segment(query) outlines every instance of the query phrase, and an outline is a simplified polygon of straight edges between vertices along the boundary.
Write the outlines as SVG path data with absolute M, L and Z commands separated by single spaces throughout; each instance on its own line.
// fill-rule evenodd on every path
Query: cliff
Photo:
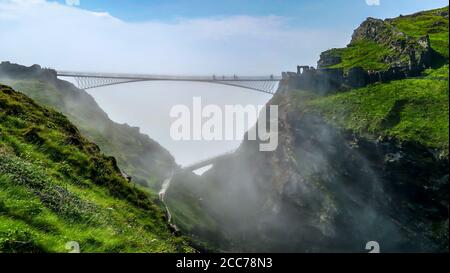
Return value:
M 291 89 L 313 90 L 321 94 L 344 91 L 361 87 L 378 82 L 386 82 L 419 76 L 425 69 L 436 68 L 448 63 L 448 7 L 385 20 L 368 18 L 354 31 L 351 41 L 346 48 L 333 48 L 322 53 L 317 64 L 317 69 L 305 67 L 299 67 L 296 73 L 287 73 L 284 77 Z
M 259 152 L 259 141 L 244 141 L 231 159 L 216 162 L 213 168 L 200 178 L 189 178 L 189 187 L 185 187 L 183 176 L 175 179 L 167 195 L 169 204 L 172 197 L 185 197 L 183 206 L 176 207 L 180 200 L 173 204 L 178 213 L 174 217 L 188 233 L 222 251 L 285 252 L 364 252 L 367 241 L 378 241 L 382 252 L 448 252 L 448 209 L 449 165 L 448 150 L 449 144 L 448 127 L 448 65 L 437 62 L 429 64 L 432 68 L 422 71 L 415 77 L 380 82 L 360 88 L 350 88 L 345 92 L 320 93 L 313 89 L 301 90 L 291 78 L 283 80 L 277 93 L 268 104 L 279 105 L 279 146 L 275 152 Z M 378 41 L 378 31 L 369 31 L 373 25 L 384 24 L 371 19 L 353 34 L 355 42 L 363 36 Z M 422 25 L 419 20 L 410 20 L 417 17 L 409 17 L 409 23 L 418 28 Z M 215 224 L 206 229 L 203 221 L 212 219 Z M 195 221 L 189 221 L 188 215 L 198 215 Z M 382 59 L 389 67 L 393 59 Z
M 81 252 L 193 252 L 182 237 L 174 237 L 167 225 L 162 206 L 148 194 L 132 185 L 123 178 L 114 158 L 102 154 L 98 146 L 82 136 L 79 131 L 64 115 L 49 108 L 42 107 L 29 98 L 7 86 L 0 85 L 0 253 L 70 252 L 66 245 L 70 242 L 77 242 Z
M 168 151 L 146 135 L 140 133 L 138 128 L 132 127 L 126 124 L 120 124 L 113 122 L 99 106 L 91 95 L 68 82 L 58 79 L 54 70 L 44 69 L 37 65 L 29 67 L 3 62 L 0 66 L 0 82 L 10 85 L 43 105 L 50 107 L 65 114 L 80 130 L 82 134 L 98 145 L 104 153 L 117 158 L 118 164 L 127 176 L 131 176 L 133 182 L 152 189 L 158 191 L 164 178 L 175 165 L 175 161 Z

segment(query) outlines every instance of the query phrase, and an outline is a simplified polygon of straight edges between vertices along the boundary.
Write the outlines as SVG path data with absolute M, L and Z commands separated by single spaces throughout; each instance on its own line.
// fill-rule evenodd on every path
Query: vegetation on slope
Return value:
M 380 45 L 372 41 L 363 40 L 365 41 L 359 41 L 351 45 L 346 48 L 340 48 L 332 49 L 327 53 L 333 56 L 341 58 L 341 62 L 337 64 L 331 66 L 328 68 L 344 68 L 345 71 L 353 67 L 361 67 L 365 70 L 387 70 L 390 65 L 382 61 L 389 55 L 391 51 L 386 46 Z
M 383 21 L 369 18 L 365 26 L 363 22 L 361 31 L 355 34 L 350 44 L 345 48 L 337 48 L 331 49 L 322 53 L 321 58 L 335 60 L 331 63 L 326 63 L 324 67 L 335 68 L 342 68 L 346 71 L 353 67 L 361 67 L 366 70 L 373 70 L 380 71 L 387 70 L 392 64 L 389 62 L 397 63 L 408 64 L 408 55 L 409 49 L 402 52 L 397 49 L 402 48 L 418 48 L 417 39 L 429 36 L 431 48 L 447 59 L 448 64 L 448 36 L 449 30 L 448 11 L 448 7 L 443 8 L 421 12 L 414 14 L 385 20 Z M 372 37 L 366 33 L 375 30 L 379 32 Z M 421 51 L 420 47 L 416 50 Z
M 411 15 L 398 17 L 390 20 L 391 24 L 404 33 L 409 36 L 417 38 L 429 35 L 432 48 L 448 59 L 449 29 L 448 13 L 449 7 L 448 7 L 421 12 Z
M 386 136 L 393 137 L 401 141 L 409 141 L 440 150 L 443 154 L 448 156 L 449 141 L 449 113 L 448 64 L 435 63 L 436 68 L 425 70 L 420 77 L 375 84 L 347 92 L 320 97 L 309 98 L 307 103 L 301 103 L 306 110 L 319 112 L 328 120 L 341 127 L 366 136 L 375 137 Z M 432 10 L 386 20 L 382 23 L 374 19 L 374 25 L 385 24 L 380 29 L 393 27 L 394 31 L 388 30 L 372 33 L 365 30 L 355 31 L 352 42 L 347 48 L 330 50 L 324 53 L 333 61 L 341 58 L 341 62 L 331 67 L 342 67 L 346 69 L 361 66 L 365 69 L 383 70 L 389 68 L 390 64 L 385 59 L 390 54 L 399 54 L 378 41 L 385 41 L 393 38 L 384 36 L 386 32 L 401 36 L 405 34 L 411 37 L 418 38 L 429 35 L 431 46 L 434 50 L 448 59 L 448 7 Z M 295 96 L 305 102 L 305 92 L 297 92 Z
M 314 144 L 318 146 L 317 150 L 313 147 L 304 151 L 315 156 L 306 157 L 315 163 L 315 157 L 322 159 L 319 150 L 335 150 L 333 146 L 329 147 L 329 142 L 322 143 L 308 133 L 301 130 L 309 124 L 298 124 L 294 114 L 309 112 L 315 112 L 344 131 L 348 130 L 371 139 L 376 139 L 380 137 L 393 138 L 392 144 L 398 144 L 396 140 L 415 143 L 439 151 L 444 162 L 448 156 L 449 137 L 448 106 L 448 64 L 437 69 L 427 69 L 421 77 L 376 84 L 342 93 L 321 96 L 317 93 L 300 90 L 288 90 L 289 84 L 284 85 L 269 103 L 283 107 L 287 114 L 280 117 L 284 123 L 283 130 L 287 128 L 297 135 L 295 140 L 282 142 L 276 154 L 283 154 L 295 150 L 304 137 L 309 145 Z M 175 223 L 185 232 L 196 235 L 198 240 L 204 241 L 206 246 L 227 250 L 242 246 L 242 240 L 247 248 L 251 247 L 245 233 L 239 233 L 247 223 L 241 223 L 229 229 L 237 232 L 241 238 L 233 237 L 223 232 L 234 217 L 238 218 L 239 213 L 246 210 L 257 211 L 245 206 L 240 207 L 238 212 L 233 209 L 226 209 L 230 203 L 239 203 L 239 200 L 251 200 L 251 196 L 238 197 L 239 193 L 245 192 L 248 183 L 245 174 L 256 180 L 259 186 L 268 181 L 282 181 L 285 173 L 289 183 L 283 190 L 286 194 L 282 199 L 288 199 L 296 193 L 296 184 L 301 189 L 307 186 L 309 181 L 303 180 L 290 184 L 295 179 L 292 169 L 278 167 L 280 160 L 271 160 L 271 153 L 257 153 L 257 148 L 246 142 L 241 147 L 244 152 L 223 165 L 217 164 L 201 177 L 190 177 L 174 178 L 166 196 Z M 445 187 L 445 181 L 440 185 L 432 183 L 421 183 L 430 177 L 418 177 L 409 184 L 400 180 L 412 177 L 402 174 L 402 166 L 393 166 L 394 170 L 387 171 L 380 169 L 379 175 L 389 174 L 396 180 L 394 184 L 405 184 L 406 195 L 416 193 L 425 200 L 393 199 L 397 207 L 407 207 L 413 211 L 413 217 L 404 225 L 400 224 L 408 233 L 412 230 L 422 230 L 420 236 L 414 235 L 414 244 L 423 233 L 435 242 L 443 242 L 439 251 L 448 251 L 448 219 L 436 212 L 442 206 L 434 206 L 437 202 L 448 203 L 448 196 L 435 194 Z M 322 161 L 316 166 L 299 170 L 299 174 L 304 176 L 309 171 L 313 172 L 318 178 L 310 180 L 321 185 L 320 189 L 333 208 L 336 203 L 336 198 L 356 200 L 355 189 L 350 184 L 361 179 L 354 174 L 352 164 L 349 172 L 342 168 L 350 160 L 347 156 L 337 157 L 334 163 L 327 155 L 323 157 L 330 161 L 330 166 Z M 360 66 L 366 69 L 383 70 L 389 68 L 391 64 L 385 61 L 385 56 L 401 54 L 372 40 L 361 39 L 345 49 L 337 49 L 327 52 L 336 55 L 329 58 L 344 56 L 341 66 L 347 69 Z M 260 163 L 241 167 L 233 167 L 233 162 L 248 156 L 253 164 L 258 161 L 256 154 L 271 162 L 266 166 Z M 341 196 L 335 192 L 327 191 L 329 186 L 319 179 L 328 180 L 334 185 L 344 180 L 344 191 L 350 195 Z M 307 199 L 312 198 L 309 190 L 303 195 L 295 196 L 301 205 Z M 270 180 L 262 176 L 265 171 L 271 175 L 277 175 L 277 180 Z M 313 207 L 310 214 L 320 213 L 326 217 L 328 210 L 320 211 Z M 263 228 L 259 226 L 251 231 L 251 235 L 261 234 Z M 383 200 L 393 198 L 388 191 L 380 195 Z M 271 229 L 268 236 L 268 240 L 276 238 L 276 232 Z M 282 249 L 287 250 L 289 246 L 294 247 L 295 237 Z M 238 171 L 238 178 L 234 179 L 231 170 Z M 344 211 L 346 207 L 335 207 L 339 211 Z M 402 214 L 392 218 L 400 219 L 406 215 Z M 366 179 L 361 187 L 370 185 Z M 435 163 L 431 161 L 422 165 L 429 166 Z M 402 175 L 398 179 L 391 173 L 395 173 Z M 266 193 L 273 194 L 273 189 L 269 188 Z M 369 173 L 372 179 L 378 174 Z M 419 161 L 424 159 L 410 155 Z M 424 190 L 425 186 L 435 190 Z M 329 134 L 325 129 L 321 134 Z M 324 164 L 327 172 L 322 172 Z M 432 199 L 434 203 L 428 203 L 428 199 Z M 428 234 L 428 226 L 433 230 Z M 311 244 L 321 244 L 318 240 Z M 270 200 L 267 206 L 276 201 Z M 376 230 L 381 232 L 384 226 Z M 390 213 L 397 210 L 388 209 Z M 285 156 L 282 160 L 290 160 Z M 342 176 L 336 175 L 342 171 Z M 226 204 L 220 204 L 223 199 Z M 253 219 L 245 218 L 249 222 Z
M 216 187 L 211 181 L 207 181 L 203 176 L 198 176 L 192 173 L 180 173 L 172 178 L 171 187 L 167 190 L 165 201 L 170 210 L 174 224 L 185 234 L 189 234 L 190 240 L 197 249 L 205 249 L 209 251 L 220 251 L 219 246 L 226 242 L 220 233 L 221 223 L 216 221 L 217 218 L 212 217 L 214 213 L 209 207 L 205 205 L 205 201 L 202 197 L 206 199 L 213 198 L 215 193 L 220 195 L 220 187 Z M 218 202 L 217 198 L 214 202 Z
M 147 194 L 131 185 L 122 177 L 114 158 L 102 155 L 98 147 L 81 136 L 76 127 L 71 124 L 65 116 L 52 110 L 37 105 L 34 101 L 6 86 L 0 85 L 0 252 L 66 252 L 66 243 L 70 241 L 78 241 L 82 252 L 166 252 L 193 251 L 186 244 L 182 237 L 174 237 L 168 229 L 162 208 L 154 203 Z
M 25 94 L 42 105 L 47 106 L 63 113 L 80 129 L 81 133 L 100 147 L 103 153 L 115 157 L 121 169 L 128 175 L 132 177 L 132 181 L 145 187 L 149 187 L 155 191 L 159 190 L 161 183 L 167 174 L 175 164 L 173 157 L 162 147 L 147 136 L 140 133 L 138 128 L 132 127 L 125 124 L 118 124 L 110 120 L 104 112 L 87 92 L 78 89 L 70 83 L 59 80 L 47 70 L 37 66 L 27 67 L 3 62 L 0 66 L 0 82 L 13 87 L 16 90 Z
M 306 104 L 306 110 L 319 112 L 328 120 L 341 127 L 366 136 L 390 136 L 402 141 L 409 141 L 439 150 L 444 154 L 448 155 L 449 141 L 449 110 L 448 65 L 438 69 L 431 69 L 426 71 L 427 75 L 425 77 L 393 81 L 389 83 L 380 83 L 342 93 L 311 99 Z

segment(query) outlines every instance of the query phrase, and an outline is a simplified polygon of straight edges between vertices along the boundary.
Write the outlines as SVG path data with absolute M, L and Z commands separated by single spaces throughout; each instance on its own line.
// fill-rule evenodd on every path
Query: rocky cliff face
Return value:
M 283 73 L 284 78 L 289 81 L 289 85 L 293 89 L 311 90 L 323 95 L 324 94 L 358 88 L 377 82 L 386 82 L 418 76 L 426 69 L 439 67 L 448 62 L 441 49 L 446 47 L 442 37 L 448 36 L 448 8 L 439 9 L 386 20 L 371 18 L 366 19 L 354 32 L 350 44 L 345 48 L 334 48 L 321 53 L 316 69 L 307 67 L 301 72 L 298 66 L 297 73 Z M 433 40 L 433 46 L 431 41 L 430 34 Z
M 175 178 L 167 196 L 168 201 L 177 199 L 178 206 L 172 206 L 178 219 L 186 220 L 193 215 L 197 215 L 196 221 L 186 222 L 182 230 L 224 251 L 330 252 L 366 252 L 366 242 L 378 241 L 382 252 L 448 252 L 448 217 L 449 161 L 448 154 L 432 145 L 427 136 L 431 132 L 423 123 L 436 121 L 433 128 L 445 135 L 448 128 L 448 120 L 433 120 L 432 109 L 448 113 L 447 107 L 427 99 L 429 95 L 448 100 L 447 77 L 431 77 L 423 83 L 416 80 L 391 81 L 399 78 L 388 76 L 406 72 L 393 67 L 406 64 L 408 70 L 412 60 L 431 66 L 440 64 L 434 59 L 427 59 L 427 52 L 433 52 L 428 38 L 412 38 L 392 26 L 390 21 L 370 18 L 357 29 L 348 48 L 324 53 L 320 62 L 329 65 L 342 61 L 345 65 L 376 55 L 381 48 L 390 54 L 373 57 L 387 68 L 386 73 L 370 73 L 359 66 L 345 66 L 322 70 L 306 69 L 300 74 L 287 73 L 277 93 L 269 103 L 279 105 L 279 145 L 275 152 L 259 152 L 259 141 L 244 141 L 236 153 L 230 158 L 216 162 L 213 168 L 200 178 L 189 177 L 188 184 L 183 177 Z M 334 100 L 341 111 L 331 112 L 334 117 L 328 118 L 308 103 L 313 98 L 339 97 L 346 94 L 325 95 L 320 89 L 338 91 L 343 81 L 352 88 L 370 83 L 377 78 L 386 83 L 370 85 L 381 89 L 355 90 L 349 92 L 354 103 L 351 107 L 340 100 Z M 345 111 L 358 126 L 365 123 L 361 120 L 373 115 L 381 120 L 381 127 L 392 128 L 401 122 L 419 125 L 401 129 L 402 135 L 376 132 L 368 130 L 362 133 L 350 126 L 339 126 L 331 121 Z M 448 147 L 448 138 L 439 138 L 439 147 Z M 345 69 L 347 76 L 331 74 Z M 331 85 L 317 80 L 329 78 Z M 422 87 L 435 91 L 425 94 Z M 364 112 L 372 115 L 351 115 Z M 442 85 L 432 81 L 444 81 Z M 409 92 L 409 96 L 398 95 Z
M 337 66 L 342 63 L 346 51 L 350 51 L 362 44 L 372 43 L 378 47 L 378 51 L 384 52 L 377 59 L 372 61 L 385 64 L 385 69 L 392 67 L 409 67 L 410 70 L 419 72 L 426 68 L 430 67 L 434 64 L 444 61 L 442 57 L 432 46 L 430 42 L 430 38 L 428 34 L 411 36 L 402 31 L 397 25 L 398 18 L 384 20 L 373 18 L 367 18 L 353 33 L 351 41 L 345 49 L 332 49 L 322 53 L 318 62 L 318 68 L 323 68 Z M 437 15 L 439 19 L 448 19 L 448 8 Z M 362 61 L 354 59 L 352 63 L 356 62 L 366 66 L 365 68 L 372 70 L 370 66 L 377 67 L 372 64 L 366 64 Z M 412 20 L 421 13 L 403 17 Z M 431 29 L 436 32 L 441 30 Z M 437 23 L 443 23 L 438 20 Z M 366 56 L 367 59 L 372 56 Z
M 391 139 L 368 140 L 354 134 L 337 129 L 315 114 L 304 112 L 299 114 L 288 95 L 280 94 L 270 102 L 280 106 L 279 147 L 275 152 L 259 152 L 257 141 L 245 141 L 233 158 L 219 162 L 203 177 L 217 191 L 201 197 L 203 205 L 222 227 L 221 236 L 231 242 L 226 250 L 243 251 L 274 251 L 327 252 L 340 251 L 363 252 L 367 241 L 378 241 L 383 251 L 446 251 L 445 234 L 448 234 L 448 158 L 441 158 L 431 150 L 411 143 L 398 143 Z
M 390 24 L 390 20 L 383 20 L 372 18 L 367 18 L 354 32 L 349 47 L 360 41 L 372 41 L 378 44 L 388 47 L 394 54 L 386 55 L 383 61 L 391 66 L 409 66 L 413 69 L 420 69 L 430 67 L 437 54 L 432 48 L 430 44 L 430 40 L 428 35 L 417 38 L 411 37 L 402 32 Z

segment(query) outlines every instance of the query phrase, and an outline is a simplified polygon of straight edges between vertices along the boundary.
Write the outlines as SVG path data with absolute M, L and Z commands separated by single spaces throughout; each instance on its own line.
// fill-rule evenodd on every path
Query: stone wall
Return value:
M 316 69 L 312 67 L 302 66 L 298 66 L 297 73 L 293 72 L 282 72 L 283 83 L 289 87 L 289 89 L 300 89 L 314 91 L 322 95 L 334 92 L 339 92 L 361 87 L 378 82 L 388 82 L 394 80 L 399 80 L 420 75 L 420 73 L 427 67 L 408 66 L 392 67 L 385 71 L 367 71 L 360 67 L 355 67 L 350 69 L 345 73 L 343 68 L 324 68 Z
M 346 48 L 339 49 L 335 48 L 322 52 L 319 60 L 317 64 L 317 69 L 306 66 L 297 66 L 297 73 L 291 72 L 283 73 L 283 82 L 290 90 L 297 89 L 309 90 L 324 94 L 343 91 L 356 88 L 360 88 L 372 83 L 381 82 L 388 82 L 394 80 L 399 80 L 420 75 L 426 69 L 432 67 L 438 67 L 448 61 L 432 48 L 430 43 L 430 39 L 428 35 L 421 37 L 410 37 L 393 26 L 390 19 L 383 20 L 372 18 L 368 18 L 353 32 L 351 43 L 346 47 L 348 48 L 362 41 L 372 42 L 389 49 L 391 53 L 379 61 L 388 65 L 389 69 L 384 71 L 380 71 L 366 70 L 360 67 L 355 67 L 348 69 L 336 68 L 342 61 L 342 55 Z

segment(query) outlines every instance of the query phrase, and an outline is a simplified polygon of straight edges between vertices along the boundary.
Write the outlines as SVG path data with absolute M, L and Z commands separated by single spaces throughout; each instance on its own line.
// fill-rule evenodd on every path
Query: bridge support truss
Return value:
M 70 77 L 75 79 L 78 88 L 83 89 L 88 89 L 127 83 L 149 81 L 180 81 L 201 82 L 219 84 L 243 88 L 265 93 L 270 94 L 274 94 L 282 77 L 268 76 L 248 76 L 244 77 L 232 76 L 222 76 L 218 77 L 214 76 L 180 76 L 158 75 L 143 75 L 121 74 L 91 73 L 78 72 L 58 71 L 56 75 L 63 77 Z

